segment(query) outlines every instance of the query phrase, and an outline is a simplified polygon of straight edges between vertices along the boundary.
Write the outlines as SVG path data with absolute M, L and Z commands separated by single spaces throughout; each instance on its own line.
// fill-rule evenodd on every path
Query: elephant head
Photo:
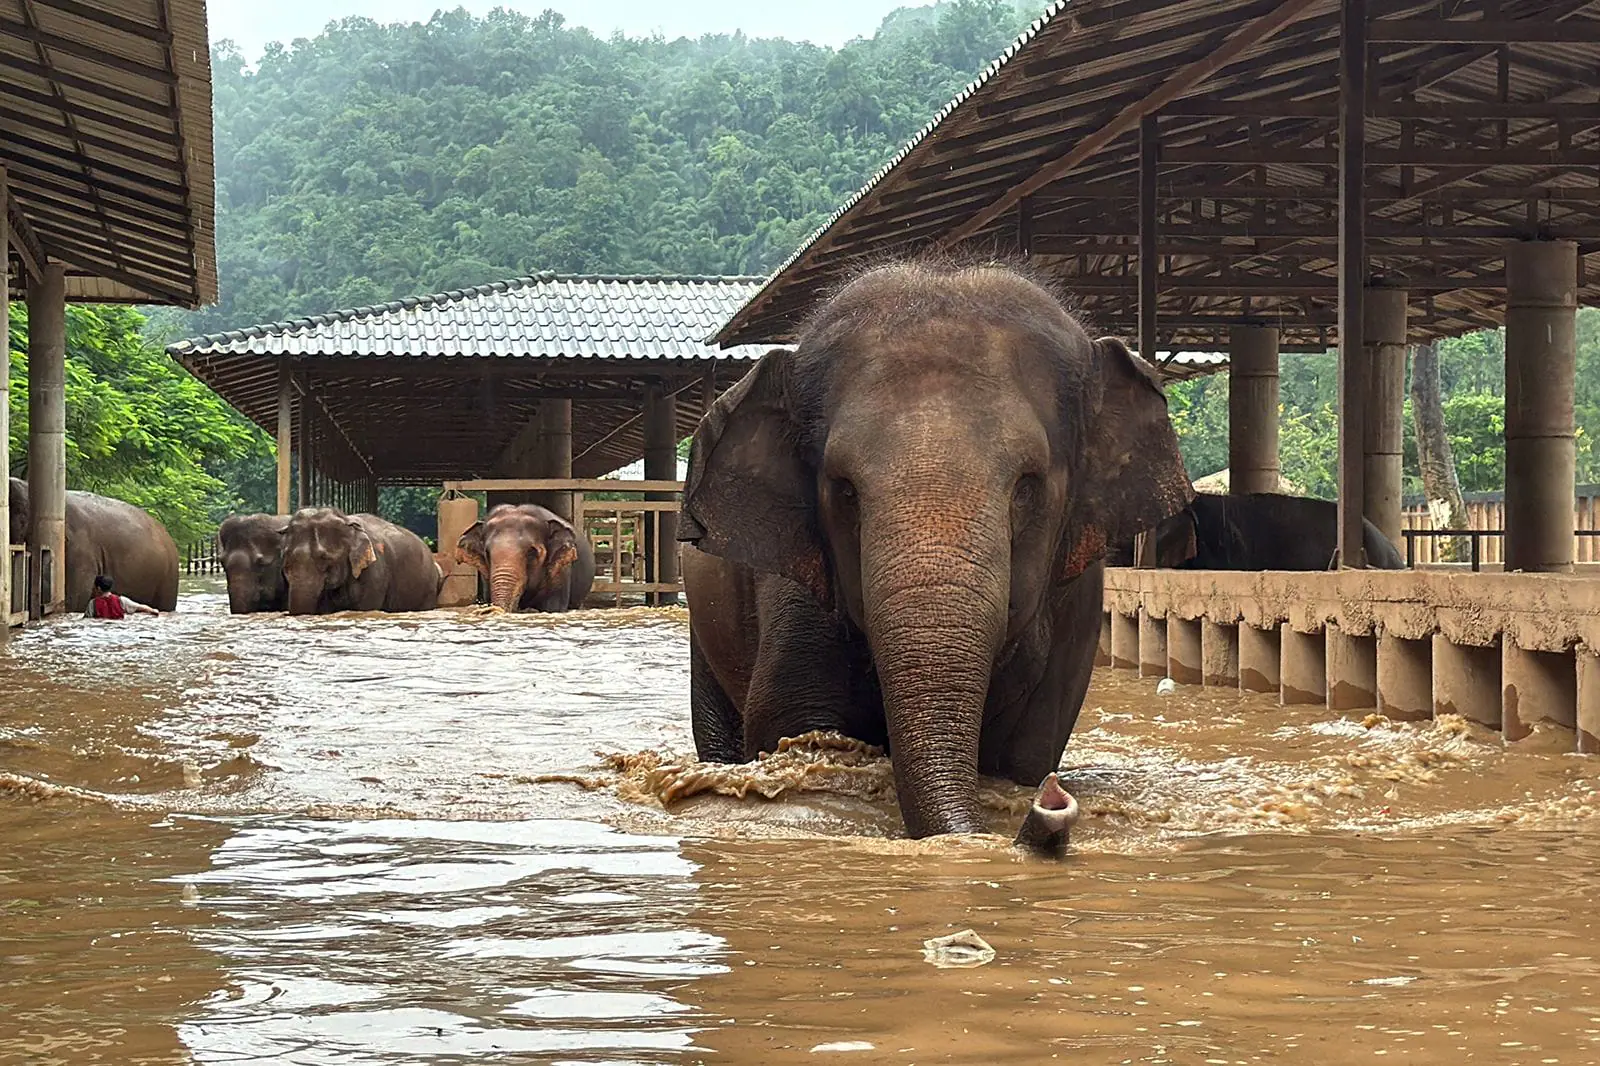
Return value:
M 283 610 L 286 604 L 287 586 L 283 568 L 283 544 L 290 520 L 285 516 L 254 514 L 229 516 L 218 528 L 217 539 L 221 564 L 226 576 L 230 610 L 234 614 Z
M 455 560 L 475 567 L 488 583 L 491 603 L 510 613 L 518 610 L 524 602 L 534 602 L 558 588 L 568 568 L 578 557 L 576 533 L 568 522 L 545 508 L 530 504 L 500 504 L 462 534 L 456 545 Z
M 20 545 L 26 543 L 30 518 L 30 501 L 27 481 L 12 477 L 8 481 L 9 527 L 9 543 Z
M 317 613 L 323 609 L 342 609 L 351 597 L 351 586 L 376 559 L 375 545 L 359 519 L 332 508 L 304 508 L 290 518 L 283 539 L 283 572 L 288 587 L 287 612 L 292 615 Z
M 901 264 L 870 270 L 843 287 L 808 324 L 795 351 L 772 350 L 707 412 L 693 440 L 678 536 L 704 552 L 789 578 L 866 639 L 880 688 L 902 813 L 911 835 L 983 831 L 976 789 L 979 743 L 993 670 L 1024 633 L 1037 633 L 1046 604 L 1081 576 L 1099 588 L 1105 551 L 1181 509 L 1191 494 L 1155 371 L 1114 339 L 1094 340 L 1046 289 L 1005 266 L 949 268 Z

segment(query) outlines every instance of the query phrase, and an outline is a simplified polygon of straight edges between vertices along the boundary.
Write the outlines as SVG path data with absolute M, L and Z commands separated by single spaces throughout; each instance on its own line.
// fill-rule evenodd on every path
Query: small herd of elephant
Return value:
M 1334 555 L 1335 505 L 1282 495 L 1196 496 L 1184 469 L 1157 371 L 1114 338 L 1093 339 L 1047 286 L 1012 266 L 899 263 L 869 268 L 836 291 L 804 326 L 796 348 L 770 350 L 706 412 L 693 438 L 678 527 L 688 612 L 692 732 L 702 761 L 745 762 L 811 730 L 837 731 L 889 751 L 903 820 L 912 836 L 984 832 L 979 773 L 1040 787 L 1016 840 L 1029 848 L 1058 852 L 1079 810 L 1055 776 L 1085 696 L 1100 635 L 1106 563 L 1131 563 L 1134 536 L 1153 528 L 1160 565 L 1230 569 L 1327 569 Z M 313 507 L 289 516 L 235 515 L 218 532 L 232 612 L 431 609 L 444 577 L 421 538 L 374 516 Z M 500 608 L 561 611 L 584 602 L 595 568 L 588 539 L 552 512 L 533 505 L 499 505 L 459 538 L 455 558 L 476 568 Z M 68 571 L 73 594 L 97 572 L 111 572 L 127 595 L 140 596 L 133 574 L 161 571 L 155 606 L 176 599 L 176 553 L 164 531 L 110 501 L 75 493 L 68 498 Z M 1393 544 L 1368 524 L 1366 553 L 1377 566 L 1402 566 Z M 125 571 L 117 553 L 142 540 L 152 560 Z
M 434 609 L 445 576 L 425 542 L 411 531 L 370 514 L 348 515 L 334 508 L 304 508 L 291 516 L 256 514 L 231 516 L 218 527 L 218 545 L 232 613 L 281 612 L 300 615 L 353 611 L 409 612 Z M 489 585 L 491 603 L 507 611 L 528 610 L 559 612 L 580 606 L 592 586 L 594 567 L 592 548 L 570 523 L 547 509 L 531 504 L 499 504 L 460 536 L 455 559 L 473 566 Z

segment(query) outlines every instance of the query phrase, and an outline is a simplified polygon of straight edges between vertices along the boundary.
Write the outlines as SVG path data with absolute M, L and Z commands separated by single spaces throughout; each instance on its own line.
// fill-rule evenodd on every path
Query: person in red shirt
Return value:
M 88 605 L 84 617 L 97 619 L 118 620 L 131 613 L 159 615 L 157 610 L 115 593 L 113 579 L 106 575 L 98 575 L 94 581 L 95 594 Z

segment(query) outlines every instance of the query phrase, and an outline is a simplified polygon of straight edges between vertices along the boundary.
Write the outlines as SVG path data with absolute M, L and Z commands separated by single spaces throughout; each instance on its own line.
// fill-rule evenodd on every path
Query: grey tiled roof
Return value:
M 762 280 L 754 277 L 566 276 L 545 273 L 513 280 L 223 332 L 178 342 L 167 348 L 172 355 L 250 355 L 304 357 L 511 357 L 515 358 L 700 359 L 757 358 L 767 345 L 717 349 L 707 341 L 756 290 Z

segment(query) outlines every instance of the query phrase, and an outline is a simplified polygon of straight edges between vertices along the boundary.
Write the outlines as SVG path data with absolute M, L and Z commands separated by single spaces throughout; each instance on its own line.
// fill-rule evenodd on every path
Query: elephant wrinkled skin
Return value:
M 167 530 L 144 510 L 123 501 L 91 493 L 69 489 L 65 503 L 65 611 L 81 615 L 94 595 L 93 579 L 102 573 L 113 578 L 117 593 L 166 613 L 176 609 L 178 592 L 178 550 Z M 29 526 L 30 506 L 27 482 L 13 477 L 9 480 L 10 524 L 12 543 L 23 543 Z
M 554 512 L 534 504 L 500 504 L 462 534 L 456 546 L 456 561 L 474 566 L 488 584 L 491 604 L 509 612 L 521 610 L 560 612 L 581 607 L 592 586 L 595 564 L 589 539 Z
M 283 568 L 288 587 L 287 609 L 291 615 L 322 614 L 344 611 L 406 612 L 434 609 L 443 576 L 426 544 L 415 533 L 370 514 L 347 515 L 335 508 L 304 508 L 290 518 L 283 542 Z
M 1037 786 L 1058 767 L 1087 688 L 1100 629 L 1105 549 L 1181 510 L 1192 495 L 1155 372 L 1114 339 L 1093 341 L 1048 291 L 1006 266 L 952 268 L 900 264 L 869 270 L 838 291 L 806 328 L 796 351 L 773 350 L 712 406 L 694 436 L 680 523 L 690 615 L 692 723 L 701 759 L 743 762 L 808 729 L 835 730 L 889 748 L 902 815 L 912 836 L 985 830 L 976 792 L 979 772 Z M 1077 812 L 1046 787 L 1034 812 L 1048 821 L 1037 836 L 1058 839 Z
M 287 607 L 288 586 L 284 576 L 282 556 L 283 542 L 290 516 L 259 514 L 231 515 L 222 522 L 217 531 L 217 541 L 228 590 L 230 614 L 285 611 Z
M 1187 508 L 1156 526 L 1156 565 L 1167 568 L 1254 571 L 1320 571 L 1332 568 L 1337 549 L 1337 504 L 1328 500 L 1272 493 L 1253 493 L 1233 495 L 1198 494 Z M 1367 566 L 1376 569 L 1404 569 L 1405 561 L 1397 547 L 1371 521 L 1363 520 Z M 1112 565 L 1134 565 L 1132 545 L 1123 545 L 1110 560 Z

